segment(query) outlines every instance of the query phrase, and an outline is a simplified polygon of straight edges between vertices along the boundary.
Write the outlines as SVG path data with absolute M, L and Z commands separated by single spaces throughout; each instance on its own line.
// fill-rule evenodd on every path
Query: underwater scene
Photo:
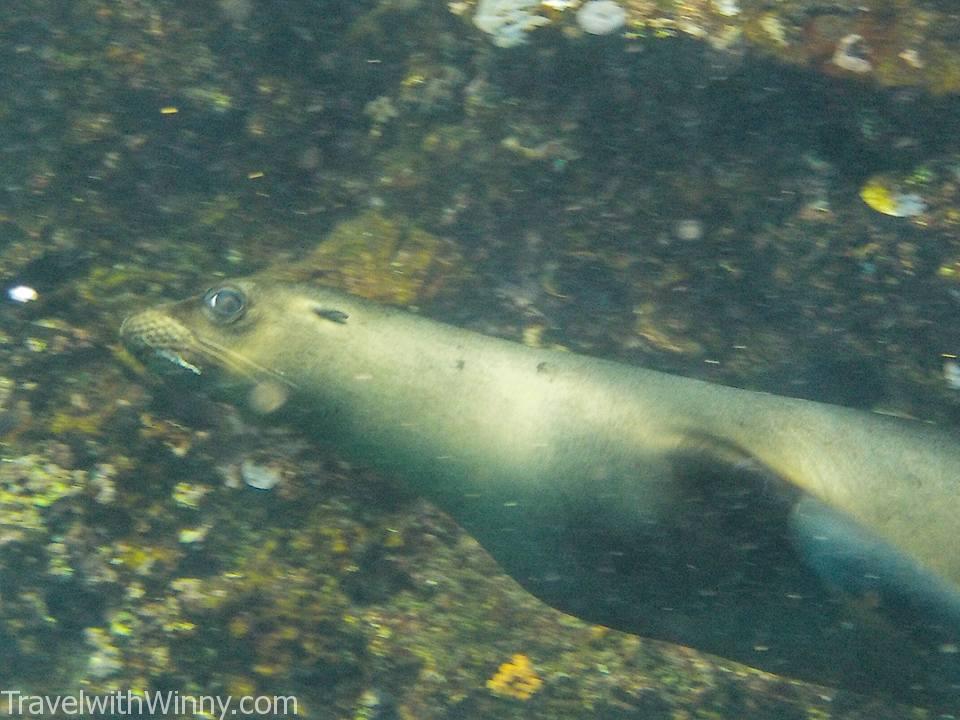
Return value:
M 3 0 L 0 40 L 0 717 L 309 718 L 319 720 L 946 720 L 960 715 L 960 4 L 952 0 Z

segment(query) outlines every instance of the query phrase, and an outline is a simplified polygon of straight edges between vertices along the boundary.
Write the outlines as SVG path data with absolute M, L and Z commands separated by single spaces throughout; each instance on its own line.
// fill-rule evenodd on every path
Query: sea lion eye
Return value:
M 211 321 L 221 324 L 229 324 L 235 322 L 243 316 L 247 307 L 246 295 L 240 290 L 231 286 L 224 286 L 208 290 L 202 300 L 204 312 Z

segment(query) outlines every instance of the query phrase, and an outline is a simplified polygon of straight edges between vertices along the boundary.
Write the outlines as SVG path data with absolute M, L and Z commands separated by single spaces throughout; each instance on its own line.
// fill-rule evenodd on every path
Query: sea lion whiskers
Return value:
M 228 370 L 235 372 L 243 379 L 261 382 L 264 376 L 294 390 L 300 389 L 298 385 L 291 380 L 282 372 L 263 365 L 240 353 L 214 341 L 193 334 L 192 338 L 195 344 L 190 349 L 204 359 L 210 362 L 222 365 Z

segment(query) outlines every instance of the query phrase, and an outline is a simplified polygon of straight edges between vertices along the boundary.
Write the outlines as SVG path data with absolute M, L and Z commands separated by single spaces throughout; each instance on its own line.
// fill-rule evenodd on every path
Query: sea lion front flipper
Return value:
M 956 645 L 960 640 L 960 595 L 950 586 L 925 570 L 912 560 L 844 514 L 809 496 L 803 496 L 791 511 L 790 525 L 796 545 L 806 561 L 827 584 L 846 596 L 861 598 L 868 604 L 895 612 L 915 612 L 944 628 L 943 643 Z
M 960 596 L 955 589 L 925 570 L 914 561 L 852 519 L 810 496 L 803 496 L 791 511 L 789 523 L 794 542 L 803 559 L 825 583 L 850 605 L 863 624 L 884 625 L 887 634 L 915 647 L 918 654 L 929 658 L 930 662 L 921 683 L 931 687 L 952 688 L 960 694 Z M 903 653 L 902 644 L 894 652 Z
M 824 684 L 882 693 L 918 704 L 949 707 L 956 695 L 950 685 L 960 674 L 947 634 L 932 632 L 944 615 L 919 602 L 915 619 L 923 634 L 898 626 L 904 615 L 880 613 L 866 599 L 854 597 L 852 577 L 844 581 L 839 559 L 851 548 L 863 563 L 846 571 L 872 573 L 893 561 L 880 546 L 866 545 L 846 526 L 853 522 L 811 498 L 761 464 L 724 445 L 719 453 L 699 442 L 675 459 L 671 506 L 631 533 L 617 533 L 590 509 L 548 526 L 534 519 L 515 525 L 508 549 L 487 543 L 503 566 L 529 590 L 553 606 L 592 621 L 701 649 L 776 673 L 795 676 Z M 832 542 L 814 547 L 821 530 L 833 527 Z M 908 587 L 915 581 L 910 575 L 900 573 L 896 582 Z

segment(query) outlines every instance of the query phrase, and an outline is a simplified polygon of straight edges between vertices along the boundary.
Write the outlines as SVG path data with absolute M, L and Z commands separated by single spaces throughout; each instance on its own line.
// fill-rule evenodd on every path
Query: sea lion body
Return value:
M 145 311 L 129 318 L 121 330 L 127 345 L 202 375 L 223 372 L 246 393 L 266 386 L 309 422 L 309 431 L 351 456 L 397 476 L 450 512 L 522 583 L 549 602 L 594 620 L 693 645 L 776 671 L 862 689 L 893 683 L 861 656 L 870 652 L 881 666 L 888 649 L 883 629 L 842 634 L 849 619 L 835 598 L 877 571 L 882 579 L 868 590 L 894 596 L 894 623 L 917 623 L 919 629 L 888 644 L 914 643 L 918 669 L 899 698 L 920 702 L 949 693 L 960 672 L 941 647 L 960 637 L 960 482 L 960 441 L 932 426 L 819 403 L 736 389 L 563 352 L 537 349 L 473 333 L 326 289 L 255 278 L 225 283 L 202 298 Z M 780 620 L 808 638 L 793 638 L 768 652 Z M 576 578 L 557 591 L 548 577 Z M 622 606 L 638 596 L 637 613 Z M 770 550 L 769 567 L 755 548 Z M 740 538 L 741 527 L 757 525 Z

